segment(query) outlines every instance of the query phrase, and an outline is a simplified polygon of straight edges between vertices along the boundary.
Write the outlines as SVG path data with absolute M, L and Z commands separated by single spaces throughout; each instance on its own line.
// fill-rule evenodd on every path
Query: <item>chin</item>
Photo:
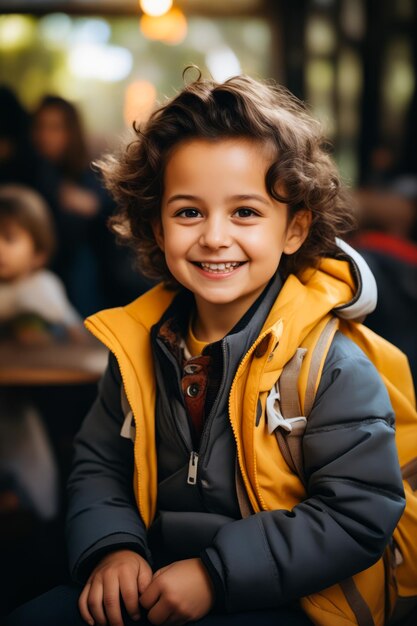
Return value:
M 224 294 L 214 295 L 210 296 L 210 294 L 204 293 L 203 294 L 199 294 L 202 299 L 211 304 L 216 304 L 220 305 L 231 304 L 240 298 L 238 297 L 231 297 L 230 293 Z

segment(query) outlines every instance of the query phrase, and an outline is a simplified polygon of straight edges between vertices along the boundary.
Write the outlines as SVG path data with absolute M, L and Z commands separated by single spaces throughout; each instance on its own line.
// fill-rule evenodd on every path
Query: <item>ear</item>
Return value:
M 287 229 L 283 252 L 288 255 L 293 254 L 299 249 L 306 239 L 310 230 L 312 219 L 312 212 L 306 209 L 297 211 L 290 221 Z
M 164 234 L 161 220 L 159 219 L 152 223 L 152 228 L 155 239 L 160 249 L 164 252 Z

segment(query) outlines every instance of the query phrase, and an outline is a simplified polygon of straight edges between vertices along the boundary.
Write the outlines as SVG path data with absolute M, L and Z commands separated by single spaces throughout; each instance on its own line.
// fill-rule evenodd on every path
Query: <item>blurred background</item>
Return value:
M 371 0 L 295 0 L 291 3 L 277 0 L 176 0 L 173 5 L 167 0 L 143 0 L 141 10 L 138 0 L 8 0 L 1 0 L 0 7 L 3 13 L 0 23 L 0 81 L 12 87 L 28 110 L 33 110 L 46 92 L 58 94 L 79 106 L 82 112 L 93 155 L 114 143 L 132 119 L 145 119 L 156 100 L 172 95 L 182 84 L 182 69 L 190 62 L 220 81 L 241 71 L 259 77 L 273 78 L 286 85 L 299 97 L 307 101 L 316 115 L 324 122 L 327 133 L 334 145 L 337 160 L 347 180 L 354 184 L 369 179 L 375 166 L 375 151 L 384 148 L 398 167 L 416 168 L 414 144 L 417 105 L 415 79 L 416 59 L 416 13 L 414 0 L 381 1 Z M 169 10 L 159 17 L 145 14 L 147 4 L 152 14 Z
M 8 579 L 1 590 L 0 614 L 54 585 L 65 581 L 67 576 L 63 531 L 64 485 L 70 463 L 72 438 L 95 394 L 97 379 L 105 363 L 98 347 L 83 336 L 80 319 L 100 308 L 123 304 L 146 290 L 151 284 L 133 270 L 129 251 L 116 246 L 105 225 L 114 207 L 90 163 L 128 137 L 133 121 L 144 122 L 157 104 L 183 86 L 182 72 L 187 65 L 196 64 L 205 75 L 221 81 L 240 73 L 278 81 L 307 103 L 313 114 L 321 120 L 344 180 L 351 188 L 358 213 L 358 227 L 350 242 L 362 252 L 376 275 L 379 289 L 379 307 L 366 323 L 407 353 L 416 380 L 417 354 L 417 79 L 417 2 L 409 0 L 149 0 L 0 0 L 0 299 L 16 302 L 14 278 L 2 273 L 2 242 L 7 245 L 19 206 L 34 204 L 26 192 L 34 192 L 53 222 L 55 250 L 36 272 L 52 272 L 65 290 L 53 298 L 60 301 L 62 314 L 50 317 L 50 307 L 0 306 L 0 476 L 0 558 Z M 44 492 L 31 485 L 25 472 L 37 475 Z M 37 284 L 36 300 L 48 299 Z M 27 226 L 17 220 L 18 229 L 28 232 Z M 34 285 L 25 286 L 26 297 Z

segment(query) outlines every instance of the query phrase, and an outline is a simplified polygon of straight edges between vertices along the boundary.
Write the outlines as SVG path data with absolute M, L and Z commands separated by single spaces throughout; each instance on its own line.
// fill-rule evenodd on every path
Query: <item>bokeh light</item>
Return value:
M 133 122 L 142 123 L 147 121 L 155 106 L 157 94 L 156 88 L 151 82 L 144 80 L 136 80 L 127 87 L 125 94 L 124 107 L 124 119 L 127 126 L 131 126 Z
M 7 51 L 16 51 L 27 46 L 31 45 L 33 38 L 35 29 L 33 20 L 30 17 L 22 15 L 12 14 L 13 15 L 0 16 L 0 49 Z
M 67 14 L 61 13 L 53 13 L 39 18 L 39 26 L 38 26 L 40 35 L 43 41 L 52 43 L 61 44 L 69 40 L 72 27 L 72 20 Z
M 209 70 L 214 79 L 219 82 L 222 82 L 233 76 L 243 73 L 241 67 L 239 60 L 231 48 L 223 46 L 209 51 L 206 55 L 206 63 Z
M 168 12 L 171 9 L 173 2 L 172 0 L 140 0 L 140 6 L 142 10 L 146 15 L 156 17 L 161 16 Z
M 177 45 L 183 41 L 187 34 L 187 21 L 183 12 L 178 8 L 172 8 L 169 12 L 159 17 L 154 17 L 147 15 L 142 15 L 140 22 L 140 27 L 142 32 L 148 39 L 161 41 L 173 45 Z
M 111 29 L 109 24 L 104 18 L 81 18 L 76 21 L 71 36 L 71 43 L 74 44 L 82 43 L 86 44 L 97 43 L 106 43 L 109 41 L 111 34 Z
M 119 46 L 92 44 L 82 44 L 74 47 L 69 56 L 69 66 L 73 74 L 80 78 L 96 79 L 106 82 L 116 82 L 124 79 L 130 74 L 133 64 L 133 59 L 130 51 Z

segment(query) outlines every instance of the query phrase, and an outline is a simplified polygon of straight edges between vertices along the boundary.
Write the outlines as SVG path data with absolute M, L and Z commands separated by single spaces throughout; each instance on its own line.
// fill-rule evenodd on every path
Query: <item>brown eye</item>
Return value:
M 179 217 L 192 218 L 200 217 L 200 212 L 196 209 L 192 208 L 188 208 L 180 211 L 175 215 Z
M 244 207 L 237 209 L 236 214 L 238 217 L 243 218 L 253 217 L 257 215 L 257 214 L 253 209 L 245 207 Z

